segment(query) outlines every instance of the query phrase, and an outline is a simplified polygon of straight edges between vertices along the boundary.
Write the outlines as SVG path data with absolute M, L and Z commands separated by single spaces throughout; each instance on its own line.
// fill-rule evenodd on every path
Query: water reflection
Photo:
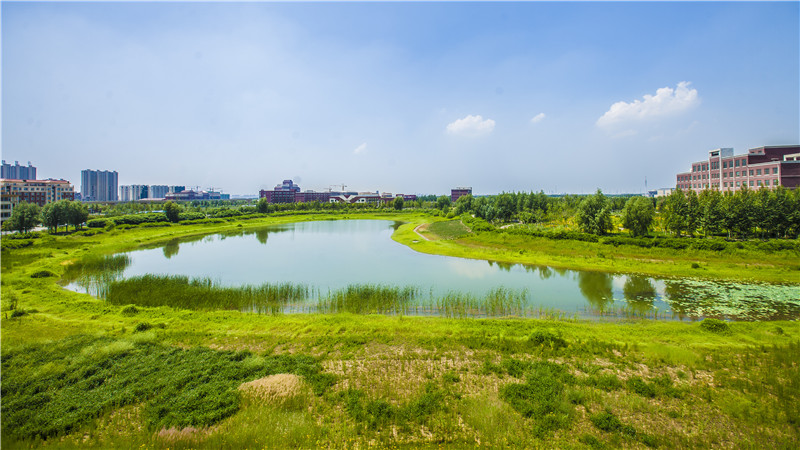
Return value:
M 657 297 L 656 289 L 649 277 L 638 275 L 628 275 L 623 288 L 623 294 L 629 305 L 635 312 L 644 313 L 653 309 L 653 304 Z
M 178 254 L 179 250 L 179 242 L 176 238 L 166 243 L 163 248 L 163 252 L 164 256 L 168 259 Z
M 610 274 L 601 272 L 578 272 L 578 285 L 582 294 L 590 304 L 602 312 L 605 308 L 613 302 L 612 276 Z

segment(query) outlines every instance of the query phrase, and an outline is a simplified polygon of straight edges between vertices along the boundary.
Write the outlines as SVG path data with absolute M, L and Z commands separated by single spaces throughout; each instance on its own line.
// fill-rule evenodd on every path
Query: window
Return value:
M 752 180 L 750 180 L 749 183 L 750 186 L 754 186 L 754 181 Z
M 761 169 L 756 169 L 756 175 L 761 175 Z
M 739 181 L 737 181 L 736 184 L 737 187 L 741 185 L 741 182 Z
M 778 167 L 774 167 L 772 170 L 773 175 L 774 174 L 778 174 Z
M 747 161 L 746 159 L 742 159 L 741 161 L 741 165 L 743 166 L 747 166 Z
M 773 181 L 773 185 L 776 186 L 778 186 L 779 182 L 779 180 L 778 179 L 774 179 Z
M 738 167 L 739 167 L 740 163 L 739 160 L 735 160 L 735 166 Z
M 749 170 L 749 175 L 752 176 L 753 176 L 754 172 L 753 170 Z
M 736 171 L 736 177 L 739 177 L 740 175 L 740 171 Z

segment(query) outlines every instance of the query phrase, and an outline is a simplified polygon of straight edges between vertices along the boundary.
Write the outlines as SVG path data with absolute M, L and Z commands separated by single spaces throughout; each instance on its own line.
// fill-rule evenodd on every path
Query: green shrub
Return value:
M 705 330 L 713 333 L 722 334 L 726 334 L 730 333 L 730 329 L 729 325 L 725 322 L 721 320 L 712 318 L 706 318 L 700 323 L 700 327 Z
M 51 271 L 47 270 L 39 270 L 41 271 L 34 272 L 31 276 L 31 278 L 41 278 L 55 277 L 59 276 L 55 273 Z
M 558 429 L 565 428 L 569 425 L 572 407 L 566 397 L 564 381 L 571 378 L 562 367 L 556 364 L 548 362 L 536 362 L 531 365 L 527 380 L 525 384 L 515 383 L 507 384 L 501 388 L 500 395 L 509 405 L 525 417 L 532 418 L 535 422 L 534 433 L 538 436 L 544 436 Z
M 656 396 L 656 392 L 655 388 L 652 383 L 648 383 L 638 376 L 635 376 L 628 379 L 627 384 L 629 390 L 633 392 L 648 398 L 652 398 Z
M 138 324 L 134 327 L 134 332 L 143 332 L 149 330 L 154 326 L 147 322 L 143 322 Z
M 131 304 L 122 308 L 121 313 L 121 314 L 126 315 L 128 316 L 138 314 L 139 310 L 135 305 Z
M 565 340 L 559 336 L 549 331 L 541 330 L 536 330 L 530 335 L 528 339 L 531 344 L 538 346 L 548 346 L 554 349 L 565 347 L 567 344 Z
M 35 240 L 29 239 L 25 239 L 9 240 L 4 237 L 0 241 L 0 249 L 5 250 L 10 250 L 22 248 L 32 246 Z
M 112 219 L 99 218 L 97 219 L 92 219 L 87 221 L 86 223 L 88 228 L 103 228 L 110 224 L 114 223 Z

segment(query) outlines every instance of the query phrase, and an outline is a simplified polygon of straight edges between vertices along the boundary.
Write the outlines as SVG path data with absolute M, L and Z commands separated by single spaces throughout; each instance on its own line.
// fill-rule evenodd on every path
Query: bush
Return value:
M 700 327 L 705 330 L 713 333 L 722 334 L 726 334 L 730 333 L 730 329 L 729 325 L 725 322 L 721 320 L 712 318 L 706 318 L 700 323 Z
M 55 277 L 59 276 L 57 274 L 51 271 L 47 270 L 39 270 L 41 271 L 34 272 L 31 276 L 31 278 L 40 278 Z
M 134 332 L 143 332 L 149 330 L 154 326 L 147 322 L 143 322 L 138 324 L 134 327 Z
M 656 395 L 656 391 L 654 385 L 645 381 L 640 377 L 635 376 L 628 379 L 627 384 L 629 390 L 640 395 L 644 397 L 650 398 L 654 398 Z
M 205 214 L 200 212 L 181 212 L 178 216 L 179 221 L 196 220 L 203 219 L 207 218 Z
M 566 347 L 567 343 L 564 339 L 548 331 L 536 330 L 530 335 L 528 339 L 531 344 L 538 346 L 548 346 L 554 349 Z
M 4 236 L 0 243 L 0 248 L 3 250 L 9 250 L 22 248 L 32 246 L 34 242 L 32 239 L 27 239 L 7 240 Z
M 135 305 L 131 304 L 126 306 L 122 308 L 121 313 L 121 314 L 131 316 L 129 315 L 133 315 L 138 314 L 139 310 Z
M 87 227 L 92 228 L 103 228 L 110 224 L 114 223 L 112 219 L 99 218 L 97 219 L 92 219 L 87 221 Z

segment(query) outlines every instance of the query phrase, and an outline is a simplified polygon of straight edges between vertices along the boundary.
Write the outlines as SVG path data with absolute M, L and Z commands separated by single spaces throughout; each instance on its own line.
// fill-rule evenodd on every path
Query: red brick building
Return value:
M 757 189 L 763 187 L 773 188 L 780 186 L 793 189 L 800 186 L 800 144 L 790 146 L 767 146 L 750 149 L 747 154 L 739 155 L 733 155 L 733 148 L 722 148 L 710 151 L 708 160 L 693 163 L 691 171 L 677 174 L 675 187 L 685 190 L 693 190 L 699 192 L 705 189 L 717 189 L 721 191 L 734 191 L 746 186 L 751 189 Z

